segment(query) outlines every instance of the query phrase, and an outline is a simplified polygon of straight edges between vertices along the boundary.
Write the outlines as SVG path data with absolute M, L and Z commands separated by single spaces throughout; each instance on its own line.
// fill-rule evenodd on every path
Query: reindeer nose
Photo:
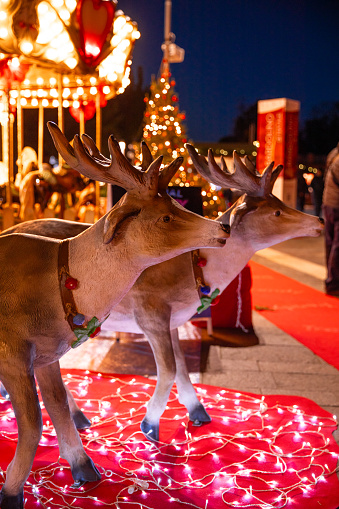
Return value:
M 230 225 L 221 223 L 221 226 L 222 230 L 228 234 L 230 234 Z
M 324 225 L 324 219 L 319 217 L 318 219 L 321 224 Z

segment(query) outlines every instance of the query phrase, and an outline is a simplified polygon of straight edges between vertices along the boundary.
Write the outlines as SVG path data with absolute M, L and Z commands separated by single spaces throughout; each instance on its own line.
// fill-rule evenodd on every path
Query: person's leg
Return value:
M 325 223 L 325 241 L 326 263 L 328 267 L 328 263 L 330 255 L 333 239 L 334 232 L 333 213 L 333 208 L 323 205 L 323 211 Z
M 325 231 L 326 253 L 327 265 L 328 273 L 326 281 L 326 293 L 339 296 L 339 209 L 336 209 L 328 207 L 324 207 L 325 221 Z

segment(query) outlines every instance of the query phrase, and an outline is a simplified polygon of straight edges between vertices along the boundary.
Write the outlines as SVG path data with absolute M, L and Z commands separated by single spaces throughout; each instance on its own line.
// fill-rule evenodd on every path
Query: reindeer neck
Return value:
M 205 282 L 213 289 L 218 288 L 223 291 L 245 266 L 253 255 L 255 251 L 250 242 L 245 237 L 240 228 L 235 228 L 231 230 L 231 237 L 226 241 L 226 246 L 220 249 L 200 249 L 200 255 L 208 261 L 203 270 Z
M 128 251 L 123 239 L 116 245 L 103 243 L 105 216 L 94 225 L 76 237 L 70 239 L 69 252 L 69 270 L 71 277 L 76 279 L 80 284 L 73 294 L 78 311 L 88 317 L 96 316 L 100 319 L 105 318 L 127 292 L 145 267 L 139 266 L 137 261 Z

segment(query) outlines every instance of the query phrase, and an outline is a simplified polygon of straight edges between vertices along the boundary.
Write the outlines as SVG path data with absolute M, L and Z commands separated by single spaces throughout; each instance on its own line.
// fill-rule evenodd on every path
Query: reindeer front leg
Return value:
M 41 393 L 46 409 L 50 416 L 56 431 L 59 445 L 60 456 L 66 460 L 70 465 L 73 478 L 76 482 L 95 481 L 100 479 L 101 475 L 91 459 L 85 452 L 80 438 L 71 415 L 67 399 L 67 395 L 63 381 L 61 376 L 59 362 L 55 362 L 52 364 L 39 368 L 35 370 Z
M 18 442 L 14 457 L 7 469 L 6 476 L 6 480 L 0 494 L 0 505 L 2 509 L 23 509 L 23 488 L 30 472 L 35 454 L 38 446 L 42 431 L 42 421 L 40 408 L 35 383 L 32 364 L 32 348 L 20 345 L 14 356 L 9 356 L 6 348 L 2 349 L 0 345 L 0 376 L 10 396 L 16 418 L 18 429 Z
M 155 358 L 157 369 L 157 382 L 155 390 L 152 397 L 148 403 L 146 415 L 141 424 L 141 430 L 148 439 L 158 441 L 159 439 L 159 420 L 165 409 L 175 377 L 175 360 L 170 337 L 169 322 L 170 311 L 167 306 L 160 310 L 158 301 L 158 306 L 155 304 L 153 316 L 148 310 L 147 314 L 144 309 L 140 313 L 138 306 L 136 309 L 136 321 L 146 335 L 150 343 Z
M 178 334 L 178 329 L 173 329 L 171 332 L 171 339 L 175 357 L 176 369 L 176 382 L 179 398 L 179 402 L 185 406 L 189 413 L 189 418 L 195 426 L 199 426 L 205 423 L 211 422 L 211 418 L 198 398 L 189 376 L 185 359 L 184 353 L 181 347 Z

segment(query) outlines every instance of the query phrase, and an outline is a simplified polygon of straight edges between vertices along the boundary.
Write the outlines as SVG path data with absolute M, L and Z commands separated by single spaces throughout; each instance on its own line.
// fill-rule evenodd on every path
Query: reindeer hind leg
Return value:
M 2 383 L 0 381 L 0 393 L 3 398 L 7 400 L 11 400 L 10 399 L 9 395 L 6 389 Z
M 67 395 L 68 402 L 73 420 L 77 429 L 79 430 L 84 429 L 91 427 L 91 422 L 81 410 L 74 399 L 72 394 L 71 392 L 65 384 L 65 388 Z
M 175 358 L 176 368 L 176 383 L 178 392 L 179 400 L 187 409 L 189 413 L 189 418 L 193 423 L 194 426 L 201 426 L 202 424 L 211 422 L 211 418 L 198 398 L 190 379 L 183 351 L 181 347 L 177 329 L 173 329 L 171 332 L 171 339 Z
M 42 432 L 42 420 L 32 367 L 27 365 L 27 361 L 30 357 L 29 352 L 26 359 L 20 360 L 18 357 L 9 359 L 8 357 L 1 359 L 0 376 L 6 387 L 10 396 L 18 426 L 18 441 L 14 457 L 7 468 L 6 479 L 0 494 L 0 505 L 2 509 L 23 509 L 23 491 L 24 485 L 29 475 Z

